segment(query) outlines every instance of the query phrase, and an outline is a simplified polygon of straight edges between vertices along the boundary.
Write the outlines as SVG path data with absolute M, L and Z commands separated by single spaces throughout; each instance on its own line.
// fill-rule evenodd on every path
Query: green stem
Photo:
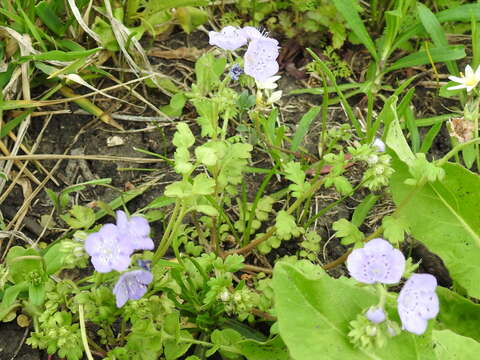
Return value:
M 166 229 L 165 230 L 161 240 L 157 249 L 154 254 L 153 259 L 153 264 L 154 264 L 162 257 L 164 253 L 162 249 L 163 249 L 169 237 L 172 227 L 176 221 L 177 215 L 180 208 L 180 202 L 181 201 L 177 200 L 173 211 Z M 163 253 L 160 255 L 158 254 Z
M 85 325 L 84 314 L 83 304 L 79 304 L 79 319 L 81 335 L 82 341 L 86 355 L 88 360 L 94 360 L 89 347 L 88 342 Z
M 467 147 L 473 144 L 480 144 L 480 137 L 477 137 L 477 138 L 470 140 L 466 142 L 457 144 L 457 145 L 442 158 L 437 161 L 437 166 L 443 166 L 451 157 L 455 156 L 458 152 Z
M 169 238 L 162 238 L 162 240 L 159 247 L 155 253 L 153 259 L 153 265 L 157 261 L 162 257 L 163 257 L 175 238 L 178 230 L 184 217 L 186 212 L 182 204 L 180 214 L 176 218 L 172 228 L 168 237 Z M 181 260 L 179 254 L 178 249 L 174 250 L 177 258 L 180 263 Z M 173 216 L 170 220 L 170 223 L 173 223 Z
M 256 247 L 261 243 L 267 240 L 272 236 L 273 236 L 276 230 L 276 226 L 272 226 L 272 228 L 268 232 L 261 236 L 255 239 L 247 245 L 239 249 L 228 251 L 223 254 L 224 257 L 229 255 L 236 254 L 243 254 L 247 253 L 252 250 Z M 291 215 L 304 201 L 315 193 L 321 186 L 324 182 L 325 178 L 322 177 L 316 180 L 316 181 L 307 192 L 297 199 L 287 210 L 287 214 Z

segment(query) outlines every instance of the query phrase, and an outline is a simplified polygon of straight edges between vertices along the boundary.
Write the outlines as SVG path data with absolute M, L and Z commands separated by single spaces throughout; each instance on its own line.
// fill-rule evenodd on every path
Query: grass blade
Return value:
M 378 61 L 378 55 L 375 46 L 364 25 L 356 9 L 357 2 L 350 0 L 332 0 L 336 8 L 342 15 L 347 22 L 350 27 L 355 34 L 368 50 L 374 59 Z

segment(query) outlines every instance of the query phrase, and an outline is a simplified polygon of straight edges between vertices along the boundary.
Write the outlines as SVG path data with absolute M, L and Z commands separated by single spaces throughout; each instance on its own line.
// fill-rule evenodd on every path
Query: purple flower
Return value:
M 257 28 L 249 26 L 246 26 L 241 29 L 240 30 L 245 38 L 248 40 L 250 40 L 257 39 L 263 37 L 268 34 L 260 32 Z
M 388 241 L 380 238 L 376 238 L 366 243 L 363 248 L 353 250 L 347 260 L 347 267 L 351 276 L 360 282 L 371 284 L 377 282 L 388 284 L 393 284 L 399 282 L 404 271 L 405 265 L 405 257 L 398 249 L 394 249 Z
M 134 271 L 127 272 L 121 275 L 118 280 L 114 287 L 113 292 L 116 298 L 116 304 L 119 309 L 129 300 L 138 300 L 146 293 L 148 284 L 153 281 L 153 277 L 151 272 L 143 270 L 132 270 Z
M 120 210 L 116 212 L 117 218 L 117 226 L 121 235 L 121 239 L 125 242 L 134 250 L 152 250 L 154 246 L 153 240 L 149 237 L 150 231 L 150 227 L 148 222 L 145 218 L 138 216 L 134 216 L 129 219 L 124 211 Z
M 403 287 L 397 299 L 398 307 L 398 311 L 402 324 L 403 329 L 415 334 L 420 335 L 424 333 L 427 327 L 428 319 L 434 318 L 439 313 L 439 301 L 435 291 L 437 284 L 436 278 L 429 274 L 413 274 L 407 281 Z
M 383 322 L 386 318 L 386 316 L 383 310 L 384 309 L 371 307 L 365 314 L 368 319 L 372 322 L 377 324 Z
M 265 37 L 253 39 L 250 43 L 244 57 L 245 61 L 244 72 L 253 77 L 258 81 L 261 82 L 274 75 L 279 70 L 279 66 L 276 60 L 279 54 L 278 44 L 277 40 Z
M 120 240 L 119 228 L 112 224 L 105 224 L 98 232 L 90 234 L 85 241 L 85 250 L 91 257 L 91 261 L 97 272 L 106 273 L 112 271 L 112 270 L 123 271 L 127 269 L 130 263 L 130 256 L 134 249 L 125 242 Z
M 247 43 L 247 39 L 241 30 L 235 27 L 231 26 L 227 26 L 219 32 L 209 31 L 209 45 L 215 45 L 225 50 L 235 50 L 240 47 Z
M 239 76 L 243 73 L 243 69 L 237 64 L 234 64 L 231 68 L 229 72 L 229 74 L 233 81 L 234 80 L 238 80 Z
M 372 145 L 380 152 L 385 152 L 385 143 L 379 138 L 375 138 L 375 139 Z

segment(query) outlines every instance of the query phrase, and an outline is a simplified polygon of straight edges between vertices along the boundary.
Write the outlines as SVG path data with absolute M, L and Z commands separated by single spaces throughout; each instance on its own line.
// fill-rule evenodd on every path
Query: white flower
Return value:
M 478 66 L 475 72 L 473 70 L 470 65 L 467 65 L 465 69 L 465 76 L 461 72 L 461 77 L 451 76 L 448 77 L 450 80 L 459 83 L 460 85 L 453 86 L 448 88 L 448 90 L 454 90 L 461 89 L 465 88 L 469 93 L 473 88 L 475 88 L 480 81 L 480 66 Z
M 272 93 L 269 97 L 267 101 L 267 104 L 272 104 L 278 101 L 281 97 L 283 92 L 280 90 Z
M 272 90 L 278 87 L 278 85 L 276 82 L 282 77 L 277 75 L 278 76 L 272 76 L 263 81 L 256 81 L 257 88 L 260 89 L 268 89 Z

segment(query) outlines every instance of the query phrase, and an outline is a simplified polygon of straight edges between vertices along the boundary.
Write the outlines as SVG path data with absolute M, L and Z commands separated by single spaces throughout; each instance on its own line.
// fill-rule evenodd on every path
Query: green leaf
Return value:
M 174 135 L 172 142 L 174 146 L 178 148 L 183 147 L 188 148 L 192 146 L 195 142 L 195 137 L 186 123 L 180 122 L 182 123 L 178 123 L 176 128 L 177 130 Z
M 54 245 L 50 245 L 49 247 L 43 256 L 46 266 L 46 275 L 50 275 L 54 274 L 60 270 L 63 265 L 63 261 L 68 254 L 60 251 L 61 247 L 62 247 L 61 243 L 55 243 Z
M 47 1 L 40 1 L 35 7 L 35 11 L 38 16 L 47 27 L 57 35 L 61 37 L 65 34 L 66 26 L 62 23 L 60 19 Z
M 191 172 L 194 168 L 194 166 L 190 161 L 190 153 L 187 147 L 182 147 L 177 148 L 174 154 L 174 159 L 175 163 L 174 167 L 176 172 L 183 175 L 187 175 L 191 173 Z
M 387 133 L 385 141 L 386 145 L 393 150 L 402 161 L 409 164 L 415 160 L 415 157 L 408 144 L 403 134 L 399 121 L 396 110 L 396 102 L 394 102 L 390 105 L 391 107 L 391 113 L 393 117 L 388 127 Z
M 240 359 L 239 354 L 223 350 L 221 350 L 222 346 L 226 346 L 230 347 L 237 348 L 238 342 L 242 340 L 242 336 L 236 331 L 232 329 L 225 329 L 221 330 L 214 330 L 211 335 L 211 342 L 216 346 L 206 353 L 207 356 L 214 355 L 212 354 L 218 350 L 224 358 L 229 359 Z
M 364 45 L 368 50 L 374 59 L 378 60 L 378 56 L 376 51 L 375 46 L 366 29 L 358 13 L 357 8 L 357 2 L 352 0 L 333 0 L 333 3 L 337 9 L 342 15 L 345 19 L 352 30 L 358 38 Z
M 200 212 L 209 216 L 215 217 L 219 215 L 219 214 L 216 208 L 210 205 L 195 205 L 194 208 L 196 211 Z
M 209 195 L 213 193 L 215 188 L 215 180 L 211 178 L 209 178 L 206 174 L 202 173 L 198 175 L 193 179 L 193 185 L 192 192 L 197 195 Z
M 454 292 L 442 287 L 437 287 L 436 291 L 440 301 L 440 311 L 436 319 L 444 326 L 460 335 L 469 337 L 478 341 L 480 341 L 480 327 L 477 325 L 480 324 L 480 304 L 476 304 L 469 300 Z
M 38 251 L 32 248 L 26 249 L 21 246 L 12 246 L 9 251 L 6 258 L 6 263 L 9 268 L 9 273 L 13 282 L 17 284 L 22 282 L 32 280 L 31 275 L 39 276 L 43 276 L 44 272 L 44 262 Z
M 380 196 L 373 194 L 368 194 L 362 201 L 361 203 L 357 205 L 352 216 L 352 220 L 351 221 L 353 225 L 357 227 L 361 226 L 367 216 L 369 212 L 376 203 Z
M 407 167 L 396 158 L 393 165 L 395 172 L 391 178 L 390 188 L 396 206 L 403 204 L 399 215 L 410 227 L 412 236 L 419 241 L 423 242 L 431 251 L 440 256 L 446 265 L 453 279 L 466 289 L 470 296 L 480 298 L 480 268 L 477 263 L 480 258 L 480 218 L 478 214 L 478 204 L 480 204 L 480 188 L 480 178 L 475 174 L 456 164 L 448 163 L 443 166 L 445 174 L 444 180 L 425 184 L 422 188 L 412 193 L 413 188 L 403 182 L 410 177 Z
M 399 243 L 404 241 L 405 232 L 409 233 L 409 228 L 407 223 L 402 219 L 397 218 L 392 216 L 385 216 L 382 220 L 382 224 L 384 237 L 393 243 Z
M 166 360 L 173 360 L 179 358 L 186 353 L 192 344 L 191 342 L 177 342 L 169 339 L 164 342 L 164 354 Z M 184 330 L 180 330 L 179 335 L 186 339 L 192 339 L 193 341 L 193 336 L 188 331 Z
M 165 196 L 173 198 L 179 198 L 181 199 L 192 196 L 192 184 L 186 181 L 180 181 L 172 183 L 166 186 L 164 193 Z
M 197 81 L 197 85 L 199 89 L 201 94 L 206 95 L 212 90 L 214 86 L 218 85 L 220 81 L 220 77 L 223 73 L 225 68 L 226 62 L 226 57 L 216 58 L 211 52 L 204 55 L 198 59 L 195 65 L 195 70 Z
M 44 61 L 75 61 L 82 57 L 86 57 L 99 52 L 100 48 L 89 49 L 91 50 L 77 51 L 72 51 L 66 52 L 58 50 L 53 50 L 38 54 L 22 57 L 21 59 L 25 60 Z
M 323 360 L 353 359 L 357 360 L 372 359 L 378 360 L 385 359 L 419 360 L 434 359 L 432 355 L 433 347 L 428 335 L 418 336 L 405 332 L 389 340 L 384 348 L 368 350 L 353 347 L 347 336 L 351 329 L 349 323 L 360 313 L 378 301 L 376 295 L 364 288 L 358 286 L 354 280 L 344 278 L 336 279 L 330 277 L 320 267 L 298 263 L 294 265 L 279 261 L 274 268 L 273 283 L 275 307 L 277 314 L 279 331 L 282 338 L 285 342 L 293 359 L 297 360 L 318 359 L 320 353 Z
M 183 94 L 185 93 L 180 92 L 172 96 L 172 97 L 169 104 L 161 107 L 160 110 L 167 115 L 173 118 L 176 118 L 181 116 L 184 106 L 187 100 L 187 97 Z
M 68 225 L 74 229 L 87 229 L 92 226 L 95 222 L 95 214 L 92 208 L 85 206 L 74 205 L 68 214 L 62 215 L 60 216 Z
M 218 159 L 215 150 L 210 147 L 204 145 L 196 148 L 195 149 L 195 155 L 198 161 L 203 164 L 207 166 L 213 166 L 217 163 Z
M 292 236 L 297 237 L 303 232 L 303 228 L 298 227 L 293 216 L 288 214 L 286 211 L 282 210 L 277 213 L 275 224 L 276 228 L 276 234 L 280 239 L 289 240 Z
M 248 340 L 240 341 L 237 345 L 240 350 L 245 357 L 249 360 L 289 360 L 291 359 L 289 355 L 288 350 L 285 345 L 280 336 L 277 336 L 272 339 L 265 342 L 261 342 L 253 340 Z
M 470 338 L 459 335 L 449 330 L 443 330 L 441 331 L 433 331 L 433 340 L 437 343 L 434 350 L 437 359 L 440 360 L 465 359 L 474 359 L 478 358 L 480 351 L 480 343 Z
M 339 219 L 332 224 L 332 228 L 336 231 L 335 236 L 339 238 L 342 238 L 341 242 L 343 245 L 347 245 L 359 242 L 364 238 L 364 234 L 353 224 L 349 221 L 345 219 Z
M 305 114 L 304 114 L 300 120 L 291 144 L 290 151 L 296 152 L 301 142 L 305 137 L 309 129 L 311 124 L 316 118 L 321 109 L 321 106 L 314 106 Z
M 205 23 L 208 19 L 208 14 L 204 10 L 193 7 L 181 7 L 176 9 L 175 16 L 178 22 L 184 31 L 189 34 L 199 26 Z
M 466 56 L 465 49 L 463 45 L 458 45 L 454 46 L 436 47 L 428 50 L 433 62 L 444 62 L 448 61 L 461 59 Z M 415 53 L 406 56 L 394 62 L 386 71 L 387 72 L 407 67 L 410 67 L 428 64 L 430 63 L 430 58 L 426 51 L 422 50 Z
M 13 119 L 7 122 L 6 124 L 1 127 L 0 132 L 0 139 L 4 137 L 11 131 L 19 125 L 30 113 L 30 111 L 24 111 L 24 112 L 17 116 Z
M 156 209 L 164 207 L 169 205 L 173 203 L 175 201 L 170 198 L 165 196 L 162 196 L 158 197 L 152 201 L 144 208 L 143 207 L 144 210 L 151 209 Z
M 428 7 L 423 4 L 417 2 L 417 12 L 422 23 L 425 29 L 430 36 L 432 40 L 436 47 L 443 47 L 448 46 L 447 38 L 445 32 L 439 22 L 437 18 Z M 449 61 L 446 64 L 448 69 L 451 74 L 456 75 L 458 74 L 458 69 L 455 62 Z
M 41 306 L 43 304 L 45 297 L 45 288 L 44 283 L 41 283 L 37 285 L 30 284 L 28 289 L 29 291 L 29 299 L 33 305 L 37 306 Z

